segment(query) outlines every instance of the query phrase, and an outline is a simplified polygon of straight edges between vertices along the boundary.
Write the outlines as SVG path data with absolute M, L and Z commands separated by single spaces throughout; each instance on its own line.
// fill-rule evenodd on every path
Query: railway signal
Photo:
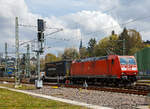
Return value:
M 5 76 L 7 73 L 7 62 L 8 56 L 7 53 L 8 55 L 7 48 L 7 43 L 5 43 Z
M 38 31 L 43 32 L 45 31 L 45 23 L 43 19 L 38 19 L 37 22 L 38 27 Z
M 37 36 L 38 38 L 39 43 L 40 42 L 44 41 L 44 33 L 40 32 L 39 31 Z
M 15 81 L 15 87 L 19 87 L 20 85 L 20 74 L 19 59 L 19 46 L 22 45 L 23 45 L 30 42 L 32 43 L 32 42 L 37 40 L 39 42 L 37 43 L 38 49 L 36 50 L 32 50 L 37 53 L 37 70 L 38 78 L 35 82 L 35 84 L 37 88 L 41 88 L 43 87 L 43 83 L 40 76 L 40 53 L 41 55 L 44 51 L 44 45 L 43 47 L 44 43 L 44 36 L 48 36 L 63 30 L 61 27 L 61 29 L 57 28 L 48 28 L 51 29 L 55 29 L 57 30 L 53 32 L 48 34 L 44 35 L 45 27 L 45 21 L 42 19 L 38 19 L 37 22 L 37 26 L 28 25 L 24 25 L 18 24 L 18 17 L 16 17 L 16 53 L 15 51 L 16 55 L 16 66 Z M 30 27 L 37 27 L 37 39 L 29 40 L 31 41 L 24 42 L 20 44 L 19 43 L 19 37 L 18 32 L 19 26 Z
M 44 51 L 42 50 L 44 50 L 43 46 L 44 40 L 44 33 L 43 33 L 45 29 L 45 23 L 43 19 L 38 19 L 37 22 L 38 28 L 37 26 L 38 34 L 37 32 L 38 44 L 38 50 L 36 51 L 37 53 L 37 70 L 38 78 L 39 79 L 35 80 L 35 84 L 36 88 L 42 88 L 43 86 L 43 82 L 40 75 L 40 53 L 41 55 Z

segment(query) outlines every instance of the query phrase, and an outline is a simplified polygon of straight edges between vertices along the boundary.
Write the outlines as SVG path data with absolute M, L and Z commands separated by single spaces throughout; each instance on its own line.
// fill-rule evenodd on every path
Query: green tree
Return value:
M 77 50 L 78 49 L 72 48 L 66 48 L 64 51 L 63 55 L 62 53 L 62 59 L 78 59 L 79 58 L 79 54 Z
M 125 55 L 132 55 L 139 50 L 144 47 L 140 33 L 133 29 L 126 30 L 128 29 L 124 28 L 123 32 L 119 35 L 118 44 L 118 54 L 121 55 L 123 54 L 123 40 L 125 40 Z
M 124 52 L 125 50 L 125 55 L 133 55 L 139 50 L 149 45 L 143 43 L 140 33 L 133 29 L 126 30 L 128 29 L 124 28 L 123 32 L 118 36 L 113 30 L 112 33 L 109 37 L 105 37 L 98 42 L 99 43 L 95 45 L 93 53 L 95 53 L 95 56 L 102 56 L 110 54 L 114 54 L 121 55 L 123 54 L 123 46 L 125 46 Z
M 117 34 L 113 33 L 115 32 L 113 30 L 112 33 L 109 37 L 105 37 L 101 40 L 100 40 L 98 44 L 96 45 L 94 51 L 95 49 L 95 55 L 98 56 L 102 56 L 110 54 L 116 54 L 117 50 L 116 47 L 117 49 L 117 44 L 118 38 Z
M 43 71 L 44 71 L 45 67 L 45 60 L 46 59 L 42 58 L 40 60 L 40 70 Z
M 130 37 L 128 34 L 128 30 L 125 28 L 124 28 L 122 33 L 119 35 L 118 42 L 117 41 L 118 44 L 117 51 L 118 49 L 117 54 L 119 55 L 123 55 L 123 49 L 125 51 L 124 54 L 125 55 L 127 55 L 129 53 L 130 45 L 129 39 Z M 123 48 L 123 43 L 126 43 L 124 44 L 125 46 L 125 48 Z M 124 41 L 125 41 L 126 42 L 124 42 Z
M 96 39 L 95 38 L 91 38 L 88 43 L 88 45 L 87 49 L 89 57 L 91 57 L 95 56 L 94 49 L 96 45 Z
M 109 39 L 107 43 L 108 45 L 107 44 L 107 49 L 109 52 L 109 54 L 117 54 L 118 48 L 117 50 L 118 44 L 117 46 L 118 39 L 118 35 L 117 34 L 113 34 L 109 36 Z
M 129 29 L 131 30 L 128 30 L 128 33 L 130 37 L 129 42 L 130 45 L 128 46 L 130 47 L 129 51 L 129 55 L 133 55 L 139 50 L 143 48 L 144 48 L 144 46 L 140 33 L 133 29 Z
M 88 53 L 86 47 L 83 47 L 79 49 L 80 54 L 80 58 L 84 58 L 88 57 Z
M 36 72 L 36 68 L 37 62 L 35 57 L 32 57 L 30 60 L 30 69 L 32 73 L 34 72 L 35 73 Z
M 106 37 L 104 38 L 98 42 L 98 43 L 95 47 L 94 51 L 96 56 L 102 56 L 107 55 L 106 49 L 108 45 L 109 39 L 110 38 Z
M 47 55 L 46 53 L 45 59 L 45 63 L 53 62 L 58 60 L 56 56 L 54 54 L 48 53 Z

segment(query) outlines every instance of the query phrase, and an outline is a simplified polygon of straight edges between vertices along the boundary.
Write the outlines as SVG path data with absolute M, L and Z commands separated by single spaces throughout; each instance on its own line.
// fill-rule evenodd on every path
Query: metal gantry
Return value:
M 44 38 L 45 24 L 44 20 L 43 19 L 39 19 L 36 21 L 38 21 L 37 25 L 38 24 L 37 26 L 33 26 L 29 25 L 31 26 L 25 25 L 19 25 L 18 21 L 18 17 L 16 17 L 15 22 L 15 44 L 16 52 L 15 50 L 16 57 L 15 70 L 16 68 L 15 77 L 15 87 L 18 87 L 20 84 L 20 69 L 19 65 L 20 63 L 19 59 L 20 61 L 19 54 L 19 46 L 24 45 L 24 44 L 32 42 L 37 40 L 38 49 L 33 51 L 37 53 L 37 72 L 36 70 L 38 78 L 37 79 L 35 82 L 36 87 L 38 88 L 42 88 L 43 85 L 41 84 L 43 84 L 40 73 L 40 53 L 41 55 L 44 51 L 44 46 L 43 46 L 45 38 L 44 40 Z M 24 42 L 19 45 L 19 36 L 18 34 L 19 30 L 19 26 L 32 27 L 38 27 L 37 39 L 34 39 L 30 41 Z M 31 73 L 30 75 L 30 54 L 29 50 L 30 52 L 29 43 L 27 46 L 27 50 L 25 62 L 26 70 L 26 76 L 29 77 L 30 77 Z M 45 36 L 48 36 L 63 30 L 62 28 L 58 29 L 60 28 L 48 28 L 51 29 L 55 29 L 57 30 L 49 34 L 46 34 Z M 63 40 L 65 40 L 64 38 Z
M 125 39 L 121 40 L 123 41 L 123 55 L 127 54 L 124 52 L 126 52 L 125 49 L 126 51 L 125 44 Z
M 16 65 L 15 63 L 16 67 L 15 78 L 15 87 L 19 87 L 20 83 L 20 74 L 19 61 L 19 37 L 18 33 L 19 29 L 18 22 L 18 17 L 16 17 L 15 24 L 16 25 L 15 30 L 15 40 L 16 38 L 15 42 L 16 52 L 15 51 L 16 57 Z
M 7 66 L 8 54 L 7 47 L 7 43 L 5 43 L 5 74 L 4 75 L 8 74 L 7 73 Z
M 126 55 L 126 49 L 125 42 L 125 38 L 121 40 L 117 40 L 117 41 L 121 41 L 122 43 L 122 55 Z
M 25 66 L 26 72 L 26 76 L 29 77 L 31 76 L 30 71 L 30 46 L 31 45 L 27 44 L 27 48 L 26 59 Z

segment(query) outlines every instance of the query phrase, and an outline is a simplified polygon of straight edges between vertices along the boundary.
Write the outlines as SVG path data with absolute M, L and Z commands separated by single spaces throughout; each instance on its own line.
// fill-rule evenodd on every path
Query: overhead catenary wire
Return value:
M 102 30 L 113 28 L 114 28 L 121 25 L 121 26 L 126 25 L 133 22 L 141 20 L 148 18 L 150 18 L 150 15 L 146 16 L 133 19 L 127 22 L 119 24 L 119 25 L 112 26 L 110 27 L 102 28 Z M 106 32 L 101 31 L 97 31 L 95 32 L 84 33 L 87 35 L 99 33 L 102 34 Z
M 31 25 L 19 24 L 19 26 L 28 27 L 32 27 L 37 28 L 37 25 Z M 58 30 L 59 28 L 46 27 L 44 28 L 47 29 L 54 29 Z M 61 27 L 61 29 L 62 29 L 62 28 Z
M 53 39 L 60 40 L 69 41 L 66 39 L 60 38 L 62 39 L 52 38 L 48 36 L 51 35 L 60 31 L 63 31 L 62 27 L 61 29 L 56 28 L 58 29 L 58 30 L 47 34 L 43 36 Z M 23 45 L 27 43 L 31 43 L 35 41 L 37 41 L 37 39 L 31 39 L 33 40 L 26 41 L 20 44 L 21 45 Z
M 107 13 L 117 8 L 115 7 L 113 7 L 105 11 L 103 11 L 103 13 Z
M 126 25 L 133 22 L 141 20 L 148 18 L 150 18 L 150 15 L 148 15 L 148 16 L 136 18 L 131 20 L 132 21 L 126 21 L 128 22 L 121 23 L 118 25 L 116 25 L 108 27 L 102 28 L 102 30 L 109 29 L 117 27 L 121 25 L 121 26 Z M 91 34 L 100 32 L 102 31 L 94 31 L 96 32 L 91 32 L 85 34 Z
M 68 41 L 78 41 L 81 39 L 77 39 L 73 38 L 71 39 L 59 38 L 53 38 L 49 36 L 51 35 L 58 32 L 59 31 L 63 31 L 62 27 L 61 29 L 56 28 L 52 28 L 50 27 L 45 29 L 55 29 L 57 30 L 53 32 L 48 34 L 45 34 L 46 38 L 57 40 Z M 102 30 L 113 28 L 117 27 L 121 25 L 121 26 L 126 25 L 133 22 L 148 18 L 150 17 L 150 15 L 148 16 L 142 17 L 133 19 L 127 22 L 119 24 L 120 25 L 115 25 L 110 27 L 106 27 L 101 29 Z M 22 43 L 19 45 L 23 45 L 27 43 L 31 43 L 37 40 L 38 39 L 32 39 L 34 40 L 30 40 Z M 101 33 L 103 32 L 104 33 L 106 32 L 100 31 L 94 31 L 96 32 L 85 33 L 87 35 L 93 34 L 94 33 L 94 34 L 99 33 L 103 34 Z M 30 27 L 36 27 L 38 26 L 28 25 L 19 24 L 19 26 Z M 109 10 L 115 9 L 113 8 Z

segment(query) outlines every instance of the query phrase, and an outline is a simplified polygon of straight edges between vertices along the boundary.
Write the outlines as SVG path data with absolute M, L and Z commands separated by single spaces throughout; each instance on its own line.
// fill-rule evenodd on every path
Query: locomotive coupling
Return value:
M 128 79 L 128 77 L 124 75 L 123 74 L 122 79 Z

